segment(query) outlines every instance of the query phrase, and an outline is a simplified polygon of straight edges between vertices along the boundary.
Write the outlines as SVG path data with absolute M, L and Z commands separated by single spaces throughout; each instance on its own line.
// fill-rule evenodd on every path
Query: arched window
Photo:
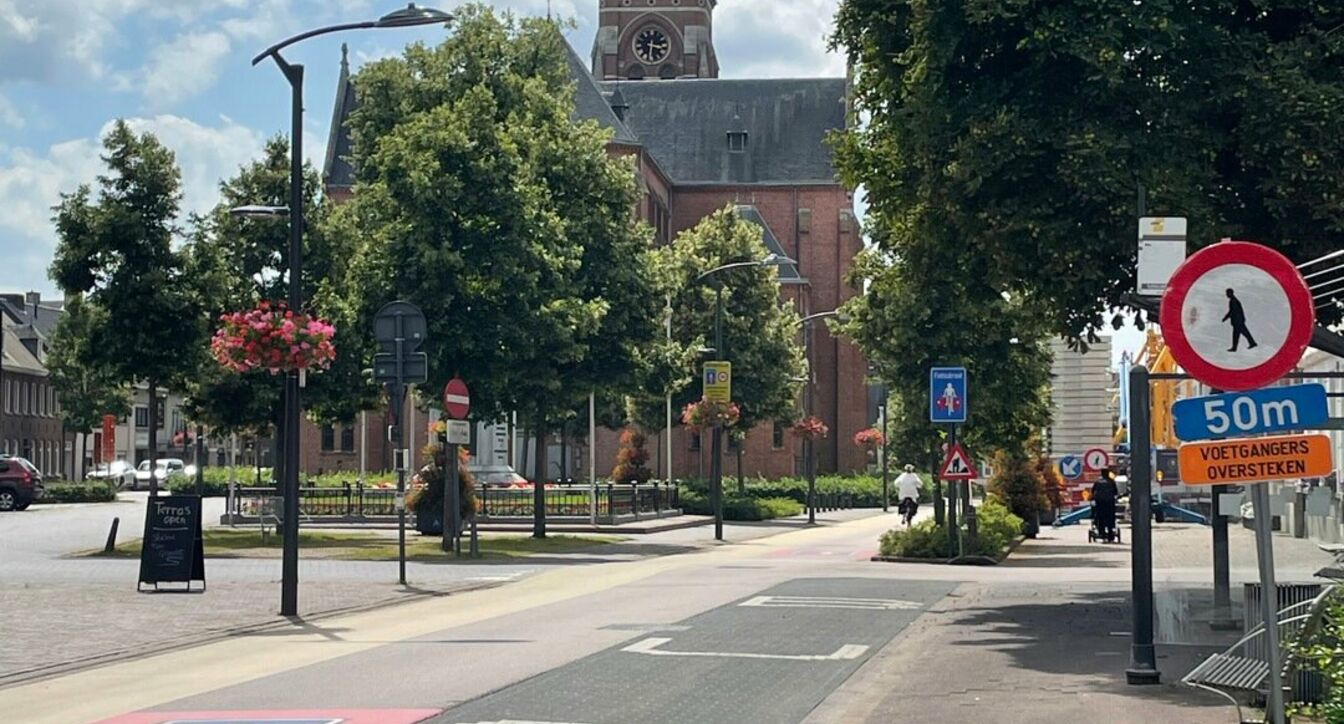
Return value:
M 628 69 L 626 75 L 629 80 L 643 80 L 645 77 L 643 67 L 637 64 L 632 64 Z
M 675 79 L 679 74 L 679 68 L 673 64 L 669 63 L 660 67 L 659 72 L 659 78 L 666 80 Z

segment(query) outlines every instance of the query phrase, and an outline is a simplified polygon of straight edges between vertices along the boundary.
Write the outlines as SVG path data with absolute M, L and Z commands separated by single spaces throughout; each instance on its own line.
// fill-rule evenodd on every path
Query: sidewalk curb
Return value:
M 133 659 L 152 656 L 205 645 L 234 637 L 262 633 L 292 625 L 295 621 L 308 622 L 324 620 L 343 615 L 364 612 L 423 600 L 429 598 L 444 597 L 502 586 L 506 581 L 489 581 L 442 589 L 413 591 L 401 596 L 387 598 L 364 604 L 329 609 L 291 618 L 276 616 L 274 620 L 263 621 L 207 631 L 196 637 L 178 641 L 155 643 L 17 671 L 0 676 L 0 693 L 6 689 L 80 672 Z

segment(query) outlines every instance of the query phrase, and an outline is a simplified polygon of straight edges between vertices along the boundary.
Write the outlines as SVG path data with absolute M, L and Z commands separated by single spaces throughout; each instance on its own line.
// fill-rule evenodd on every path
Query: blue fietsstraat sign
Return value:
M 933 367 L 930 373 L 930 421 L 937 423 L 964 423 L 967 419 L 968 400 L 967 393 L 967 373 L 964 367 Z
M 1176 435 L 1183 441 L 1207 440 L 1315 428 L 1325 423 L 1329 416 L 1326 392 L 1322 384 L 1305 384 L 1215 395 L 1177 401 L 1172 407 Z

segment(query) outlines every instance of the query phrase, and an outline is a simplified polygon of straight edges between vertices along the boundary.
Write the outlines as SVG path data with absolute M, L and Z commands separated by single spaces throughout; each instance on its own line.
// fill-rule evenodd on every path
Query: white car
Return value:
M 194 474 L 195 466 L 187 466 L 183 460 L 178 458 L 157 458 L 154 476 L 162 486 L 168 477 L 175 474 Z M 142 487 L 148 489 L 150 485 L 150 479 L 149 460 L 141 461 L 135 472 L 134 488 L 138 490 Z
M 107 481 L 114 484 L 119 489 L 128 489 L 136 486 L 136 471 L 126 460 L 118 460 L 100 465 L 87 475 L 87 479 Z

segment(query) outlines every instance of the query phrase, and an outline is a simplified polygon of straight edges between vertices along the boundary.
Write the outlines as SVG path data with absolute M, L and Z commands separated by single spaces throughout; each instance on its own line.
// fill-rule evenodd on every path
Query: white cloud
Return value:
M 102 79 L 108 72 L 102 56 L 109 39 L 115 37 L 117 22 L 149 0 L 104 0 L 100 2 L 78 2 L 74 0 L 0 0 L 0 67 L 5 67 L 5 80 L 63 81 L 76 77 L 80 79 Z
M 0 127 L 22 128 L 25 124 L 25 120 L 13 103 L 4 96 L 0 94 Z
M 842 54 L 827 52 L 827 42 L 834 29 L 834 20 L 840 0 L 794 0 L 784 3 L 753 0 L 725 0 L 719 4 L 714 20 L 715 43 L 724 77 L 841 77 L 845 72 L 845 59 Z
M 219 73 L 219 65 L 230 52 L 231 42 L 227 35 L 217 32 L 183 34 L 170 42 L 155 49 L 145 70 L 141 87 L 146 100 L 154 107 L 163 108 L 207 90 L 214 85 Z
M 41 152 L 24 148 L 0 149 L 0 209 L 0 257 L 6 260 L 0 267 L 0 289 L 34 289 L 50 293 L 54 287 L 45 275 L 57 242 L 50 219 L 52 206 L 59 202 L 61 193 L 73 192 L 81 183 L 92 183 L 104 169 L 100 159 L 101 136 L 109 129 L 107 125 L 96 138 L 82 138 L 56 144 Z M 182 173 L 183 219 L 189 211 L 204 212 L 218 201 L 218 180 L 233 175 L 239 167 L 257 155 L 263 143 L 262 135 L 223 116 L 216 125 L 207 126 L 179 116 L 165 115 L 128 119 L 129 125 L 138 132 L 151 131 L 174 152 Z

